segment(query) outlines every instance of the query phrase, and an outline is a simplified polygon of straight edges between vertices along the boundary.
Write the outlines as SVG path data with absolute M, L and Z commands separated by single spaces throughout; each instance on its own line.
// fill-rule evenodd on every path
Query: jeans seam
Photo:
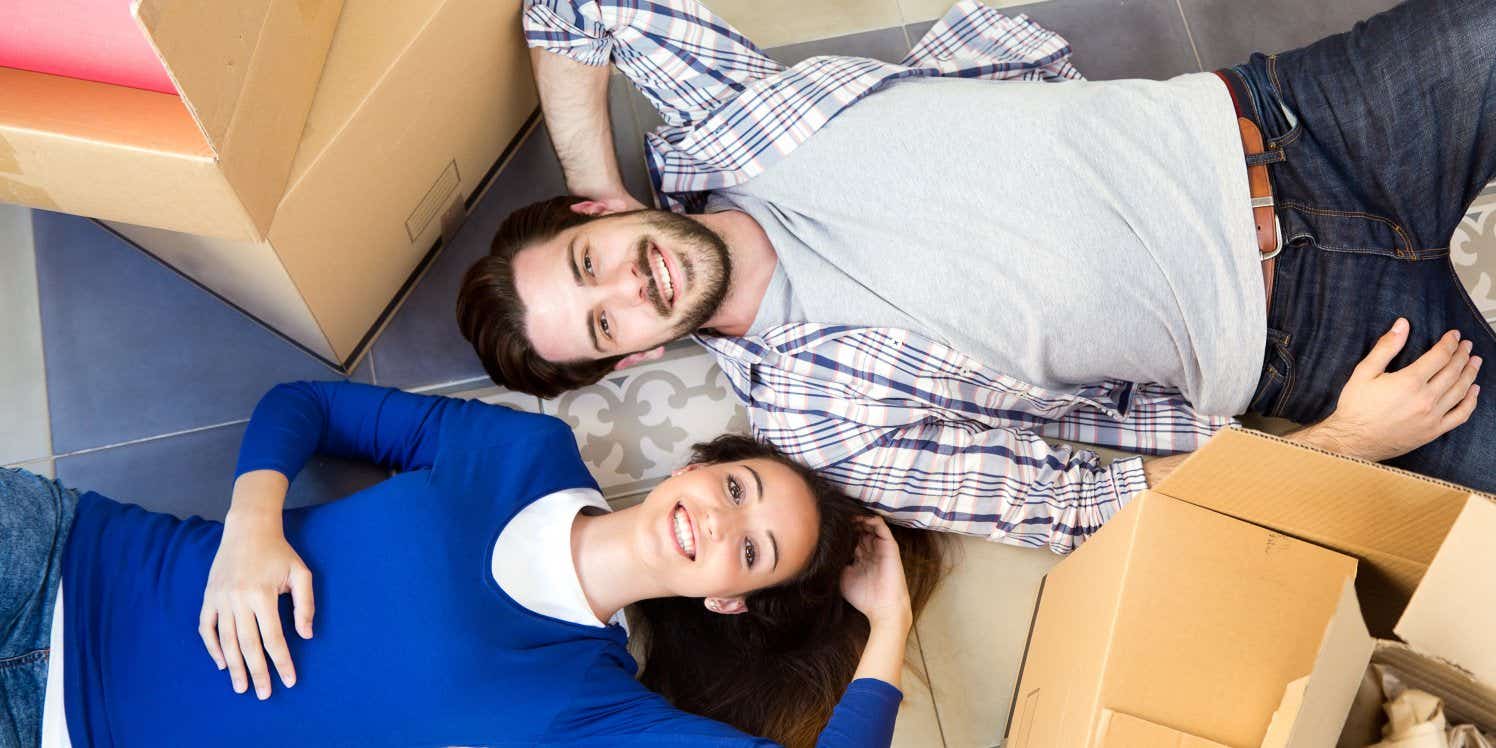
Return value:
M 1312 207 L 1296 201 L 1283 201 L 1279 205 L 1313 214 L 1327 216 L 1368 219 L 1385 224 L 1394 231 L 1399 240 L 1400 246 L 1393 249 L 1394 255 L 1399 258 L 1416 259 L 1421 250 L 1415 250 L 1406 232 L 1397 222 L 1381 216 L 1361 211 L 1345 211 Z M 1347 251 L 1385 251 L 1371 248 L 1364 249 L 1340 247 Z M 1322 248 L 1330 249 L 1332 245 L 1326 245 L 1316 239 L 1316 244 Z
M 1293 389 L 1296 378 L 1295 371 L 1296 367 L 1294 358 L 1288 348 L 1290 337 L 1285 335 L 1284 339 L 1281 343 L 1274 342 L 1284 363 L 1283 384 L 1280 392 L 1267 415 L 1276 417 L 1281 414 L 1289 396 Z
M 1452 262 L 1446 263 L 1447 271 L 1450 275 L 1457 293 L 1472 316 L 1478 323 L 1480 329 L 1492 344 L 1496 344 L 1496 331 L 1486 319 L 1483 313 L 1475 305 L 1458 274 Z
M 0 658 L 0 670 L 6 670 L 11 668 L 29 665 L 47 659 L 50 655 L 50 648 L 45 648 L 34 650 L 18 656 L 7 658 Z

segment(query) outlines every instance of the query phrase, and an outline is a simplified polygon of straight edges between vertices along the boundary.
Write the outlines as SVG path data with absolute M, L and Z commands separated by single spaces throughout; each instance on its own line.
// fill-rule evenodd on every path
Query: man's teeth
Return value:
M 680 546 L 693 561 L 695 556 L 694 538 L 690 528 L 689 521 L 686 517 L 683 508 L 677 507 L 673 514 L 673 525 L 676 539 Z
M 663 297 L 668 301 L 673 300 L 675 294 L 675 290 L 662 251 L 656 249 L 652 259 L 655 266 L 655 272 L 661 287 Z

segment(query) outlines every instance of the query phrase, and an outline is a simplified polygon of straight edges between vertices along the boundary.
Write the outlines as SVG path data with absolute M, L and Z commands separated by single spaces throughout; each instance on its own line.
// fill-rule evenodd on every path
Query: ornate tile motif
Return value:
M 545 412 L 558 416 L 573 428 L 583 457 L 609 498 L 625 502 L 633 495 L 647 490 L 687 460 L 691 445 L 727 432 L 748 433 L 748 418 L 709 353 L 690 342 L 674 345 L 662 360 L 624 370 L 595 385 L 541 403 Z
M 1492 324 L 1496 326 L 1496 185 L 1489 187 L 1476 199 L 1452 238 L 1450 248 L 1452 261 L 1475 305 Z

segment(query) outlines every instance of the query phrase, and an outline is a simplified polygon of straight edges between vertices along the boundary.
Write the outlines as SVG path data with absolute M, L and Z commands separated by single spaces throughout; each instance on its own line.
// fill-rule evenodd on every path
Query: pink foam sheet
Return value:
M 0 0 L 0 66 L 16 68 L 173 94 L 175 90 L 164 67 L 130 13 L 131 0 Z

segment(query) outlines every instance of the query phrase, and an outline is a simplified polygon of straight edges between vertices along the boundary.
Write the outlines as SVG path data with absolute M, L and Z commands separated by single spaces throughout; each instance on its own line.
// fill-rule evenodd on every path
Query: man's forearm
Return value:
M 572 193 L 593 199 L 630 198 L 623 185 L 615 154 L 608 108 L 608 81 L 611 67 L 586 65 L 540 48 L 531 48 L 531 56 L 534 73 L 550 138 L 561 163 L 567 187 Z

